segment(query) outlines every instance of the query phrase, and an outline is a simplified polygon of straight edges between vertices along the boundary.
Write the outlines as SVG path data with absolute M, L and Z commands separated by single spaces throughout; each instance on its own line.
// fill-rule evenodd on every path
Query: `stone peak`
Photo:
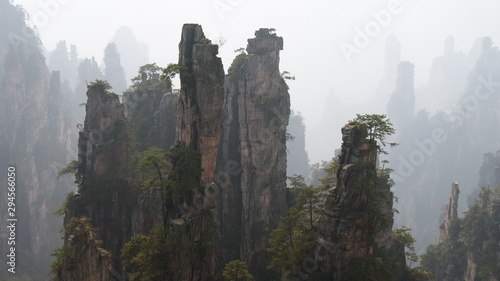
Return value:
M 276 37 L 278 36 L 274 33 L 275 31 L 275 29 L 273 28 L 260 28 L 259 30 L 255 31 L 255 37 L 259 38 L 264 37 Z
M 183 25 L 182 32 L 182 37 L 181 41 L 183 40 L 187 40 L 194 44 L 210 44 L 211 42 L 210 40 L 205 37 L 203 30 L 201 25 L 193 23 L 187 23 Z
M 444 219 L 441 224 L 440 227 L 439 241 L 441 242 L 449 238 L 449 231 L 451 224 L 454 219 L 458 218 L 458 211 L 457 213 L 458 206 L 459 192 L 460 194 L 459 186 L 459 182 L 452 182 L 451 187 L 451 195 L 449 199 L 449 203 L 445 207 L 445 215 Z
M 255 38 L 248 39 L 247 52 L 250 54 L 263 54 L 275 51 L 283 50 L 283 38 L 276 35 L 273 28 L 261 28 L 255 32 Z

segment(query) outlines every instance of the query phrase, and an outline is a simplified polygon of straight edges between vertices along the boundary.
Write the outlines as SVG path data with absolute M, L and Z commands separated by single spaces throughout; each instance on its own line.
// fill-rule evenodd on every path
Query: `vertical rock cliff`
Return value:
M 104 76 L 105 80 L 107 80 L 113 88 L 116 93 L 121 94 L 126 90 L 127 84 L 119 53 L 117 47 L 116 43 L 109 43 L 106 47 L 104 53 L 104 68 L 105 66 Z
M 442 55 L 434 58 L 429 73 L 429 78 L 426 86 L 417 88 L 417 94 L 419 97 L 416 105 L 418 109 L 423 109 L 432 113 L 440 111 L 445 111 L 449 110 L 450 106 L 459 102 L 465 86 L 467 82 L 467 77 L 474 63 L 466 61 L 471 57 L 472 51 L 467 55 L 455 49 L 454 37 L 451 35 L 445 38 L 443 49 L 444 51 Z
M 487 151 L 497 151 L 499 146 L 500 130 L 491 129 L 499 127 L 500 117 L 497 110 L 500 106 L 500 93 L 497 81 L 500 81 L 500 53 L 497 48 L 492 45 L 491 39 L 486 37 L 482 41 L 481 53 L 468 76 L 466 87 L 462 90 L 462 94 L 459 102 L 448 107 L 447 112 L 428 116 L 425 112 L 421 111 L 416 115 L 412 123 L 399 131 L 401 138 L 395 141 L 401 144 L 391 153 L 390 166 L 395 170 L 393 175 L 398 191 L 399 202 L 397 207 L 401 213 L 397 218 L 399 223 L 412 227 L 416 241 L 416 251 L 423 251 L 428 245 L 436 242 L 436 231 L 441 223 L 440 216 L 443 202 L 448 202 L 450 178 L 460 183 L 461 193 L 470 194 L 479 181 L 478 174 L 470 173 L 471 169 L 478 169 L 483 161 L 483 153 Z M 466 211 L 466 195 L 459 198 L 459 213 Z M 448 80 L 435 77 L 431 79 L 440 80 L 440 84 L 444 85 L 454 79 Z M 428 208 L 419 208 L 423 203 Z M 460 85 L 463 82 L 454 81 Z
M 483 162 L 481 167 L 479 171 L 479 182 L 478 187 L 484 187 L 491 188 L 495 187 L 500 186 L 500 150 L 495 153 L 483 153 Z
M 198 185 L 193 188 L 193 198 L 183 197 L 182 204 L 178 202 L 174 208 L 178 210 L 178 217 L 182 218 L 185 223 L 174 227 L 181 230 L 189 240 L 187 253 L 193 257 L 190 258 L 183 254 L 173 258 L 178 258 L 184 269 L 175 280 L 216 280 L 216 248 L 217 244 L 215 188 L 214 181 L 215 166 L 222 127 L 222 110 L 224 95 L 224 72 L 221 59 L 217 57 L 218 46 L 211 43 L 204 35 L 201 26 L 196 24 L 184 24 L 182 31 L 182 37 L 179 46 L 179 65 L 186 69 L 180 72 L 181 87 L 177 105 L 176 134 L 176 143 L 171 152 L 176 153 L 184 149 L 193 150 L 199 158 L 199 166 L 200 172 Z M 182 163 L 174 161 L 171 166 L 173 170 L 181 168 Z M 171 220 L 176 225 L 179 220 Z
M 177 95 L 173 94 L 171 87 L 166 81 L 160 80 L 160 75 L 157 73 L 147 73 L 143 72 L 139 74 L 142 76 L 142 81 L 136 81 L 128 90 L 123 93 L 123 102 L 125 106 L 126 115 L 132 120 L 131 128 L 138 142 L 138 149 L 142 151 L 150 146 L 155 146 L 168 151 L 175 141 L 176 107 Z
M 383 174 L 377 175 L 376 165 L 377 153 L 375 141 L 368 140 L 366 130 L 351 124 L 342 127 L 343 142 L 342 151 L 339 157 L 340 166 L 338 170 L 336 187 L 330 193 L 327 198 L 324 215 L 320 218 L 318 245 L 315 254 L 320 270 L 329 274 L 333 280 L 358 280 L 353 278 L 357 273 L 361 274 L 369 267 L 380 270 L 377 274 L 385 272 L 377 261 L 376 257 L 381 257 L 390 272 L 404 274 L 405 270 L 404 250 L 402 246 L 392 240 L 391 231 L 393 222 L 392 193 L 387 183 L 388 177 Z M 398 280 L 399 276 L 392 276 L 388 275 L 386 280 Z
M 414 75 L 414 65 L 406 60 L 398 64 L 398 73 L 396 81 L 396 88 L 389 101 L 387 107 L 387 113 L 391 120 L 393 120 L 397 131 L 401 130 L 410 124 L 414 117 L 415 100 L 413 79 Z
M 445 215 L 439 230 L 439 243 L 435 245 L 430 245 L 421 260 L 421 266 L 432 274 L 433 280 L 463 280 L 468 281 L 479 280 L 498 281 L 500 274 L 500 256 L 498 256 L 500 249 L 499 241 L 500 233 L 498 226 L 500 222 L 500 186 L 493 188 L 482 185 L 468 198 L 469 207 L 463 218 L 459 218 L 457 212 L 459 194 L 458 183 L 454 182 L 452 186 L 449 202 L 445 208 Z M 480 184 L 491 181 L 496 164 L 494 153 L 485 153 L 483 165 L 480 169 Z
M 7 239 L 9 234 L 6 227 L 7 209 L 7 167 L 11 165 L 16 167 L 17 188 L 15 203 L 17 220 L 16 227 L 16 276 L 25 280 L 45 280 L 49 274 L 49 266 L 52 259 L 49 254 L 61 244 L 60 236 L 61 222 L 52 214 L 64 200 L 64 194 L 76 187 L 70 178 L 57 178 L 58 171 L 76 157 L 75 148 L 76 131 L 74 118 L 62 107 L 68 100 L 67 94 L 61 86 L 60 73 L 48 71 L 45 59 L 40 49 L 39 40 L 34 30 L 25 24 L 26 12 L 19 6 L 15 6 L 6 0 L 1 0 L 0 5 L 0 155 L 1 159 L 0 188 L 0 218 L 0 251 L 7 254 Z M 7 263 L 0 265 L 0 280 L 7 280 Z
M 263 273 L 266 256 L 266 244 L 265 235 L 266 231 L 275 228 L 279 219 L 286 211 L 285 189 L 286 185 L 286 132 L 290 111 L 290 99 L 285 82 L 280 75 L 279 66 L 279 52 L 283 47 L 283 38 L 276 35 L 269 29 L 259 29 L 255 34 L 255 38 L 248 39 L 247 54 L 242 53 L 236 57 L 226 77 L 224 111 L 224 122 L 219 157 L 217 163 L 217 182 L 219 189 L 219 204 L 218 208 L 221 238 L 219 255 L 221 265 L 237 258 L 246 261 L 254 274 Z
M 202 173 L 201 180 L 203 184 L 213 182 L 215 167 L 215 161 L 219 144 L 222 125 L 222 106 L 224 99 L 224 72 L 221 59 L 216 56 L 218 52 L 218 46 L 212 43 L 204 36 L 201 26 L 194 24 L 185 24 L 183 28 L 181 41 L 179 45 L 179 65 L 187 68 L 186 72 L 181 72 L 181 91 L 177 107 L 176 140 L 190 146 L 200 153 L 201 157 Z
M 77 179 L 80 183 L 79 193 L 69 195 L 65 207 L 65 247 L 60 250 L 59 260 L 56 269 L 57 280 L 103 280 L 122 279 L 129 273 L 138 273 L 135 267 L 124 268 L 120 256 L 125 244 L 135 234 L 152 237 L 161 230 L 161 240 L 172 244 L 162 254 L 162 270 L 158 270 L 165 280 L 216 280 L 216 230 L 214 171 L 222 126 L 223 84 L 224 74 L 221 60 L 217 56 L 217 47 L 204 37 L 201 26 L 187 23 L 183 28 L 180 46 L 181 88 L 179 96 L 171 95 L 169 85 L 159 79 L 159 75 L 153 72 L 143 73 L 142 78 L 123 96 L 125 104 L 121 104 L 117 95 L 108 91 L 109 85 L 104 81 L 91 82 L 87 92 L 86 115 L 83 129 L 80 133 Z M 137 189 L 142 185 L 147 174 L 137 174 L 137 164 L 133 156 L 138 148 L 140 153 L 155 144 L 165 150 L 173 144 L 173 135 L 177 140 L 167 156 L 161 153 L 153 156 L 166 161 L 161 164 L 156 163 L 157 172 L 168 177 L 168 184 L 160 183 L 157 187 L 162 200 L 155 201 L 147 191 Z M 176 133 L 172 132 L 174 120 L 177 125 Z M 174 106 L 178 98 L 176 121 Z M 160 208 L 162 216 L 152 212 Z M 147 269 L 138 269 L 146 274 Z
M 310 170 L 309 159 L 308 154 L 306 150 L 306 128 L 304 122 L 304 117 L 299 113 L 301 112 L 296 113 L 292 111 L 287 129 L 287 131 L 290 136 L 287 140 L 287 176 L 292 176 L 296 174 L 304 176 L 304 178 L 308 178 Z
M 378 85 L 375 98 L 370 102 L 376 105 L 372 107 L 374 110 L 385 107 L 391 95 L 395 90 L 396 83 L 396 79 L 398 74 L 398 66 L 401 61 L 401 46 L 397 38 L 394 34 L 390 34 L 385 40 L 384 57 L 384 71 L 383 76 Z
M 77 179 L 80 183 L 77 194 L 69 194 L 64 208 L 66 213 L 64 221 L 65 229 L 65 246 L 71 254 L 66 257 L 68 261 L 59 267 L 56 274 L 59 280 L 109 280 L 121 276 L 120 250 L 131 235 L 131 206 L 135 199 L 131 198 L 128 183 L 128 171 L 131 145 L 123 105 L 116 94 L 109 92 L 104 81 L 95 81 L 89 86 L 87 92 L 86 115 L 83 129 L 79 134 L 78 149 L 78 162 Z
M 440 227 L 439 237 L 439 241 L 445 241 L 449 236 L 449 229 L 453 220 L 458 218 L 458 211 L 457 213 L 459 195 L 460 191 L 459 189 L 458 182 L 454 182 L 451 186 L 451 195 L 449 201 L 449 203 L 445 206 L 445 210 L 444 219 L 441 224 Z

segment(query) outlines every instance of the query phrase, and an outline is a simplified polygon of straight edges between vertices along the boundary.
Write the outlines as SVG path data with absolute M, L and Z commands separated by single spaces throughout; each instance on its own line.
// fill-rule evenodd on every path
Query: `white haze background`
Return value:
M 246 40 L 254 36 L 254 31 L 261 27 L 274 27 L 279 36 L 284 38 L 284 49 L 281 54 L 281 71 L 287 70 L 297 78 L 289 82 L 292 106 L 295 111 L 300 111 L 305 118 L 307 148 L 311 163 L 331 159 L 334 150 L 340 146 L 340 126 L 358 113 L 374 113 L 356 111 L 352 105 L 365 103 L 373 98 L 384 71 L 384 49 L 386 37 L 394 33 L 402 46 L 401 60 L 408 60 L 415 64 L 415 89 L 427 83 L 433 58 L 444 54 L 443 44 L 447 35 L 455 35 L 455 50 L 468 53 L 477 37 L 490 36 L 497 44 L 500 37 L 498 13 L 500 2 L 492 0 L 466 1 L 462 0 L 403 0 L 399 1 L 379 0 L 336 1 L 256 0 L 208 0 L 162 1 L 144 0 L 140 1 L 15 0 L 14 4 L 21 4 L 32 16 L 31 23 L 41 22 L 42 18 L 35 18 L 42 13 L 49 14 L 48 21 L 38 28 L 44 47 L 49 51 L 54 49 L 58 41 L 63 40 L 77 46 L 79 58 L 94 56 L 100 64 L 106 47 L 118 28 L 125 25 L 131 28 L 139 40 L 147 43 L 149 47 L 149 61 L 162 66 L 177 62 L 181 27 L 185 23 L 198 23 L 202 25 L 207 37 L 213 40 L 221 36 L 228 40 L 219 51 L 226 71 L 235 55 L 233 50 L 246 46 Z M 391 19 L 359 54 L 354 54 L 348 63 L 340 48 L 342 42 L 354 44 L 355 28 L 364 29 L 369 22 L 374 20 L 372 13 L 387 9 L 388 5 L 397 5 L 401 11 L 392 15 Z M 332 116 L 331 102 L 345 104 L 345 109 L 337 120 L 324 120 L 325 116 Z M 425 100 L 416 93 L 417 110 L 426 107 Z M 384 113 L 386 101 L 381 101 L 382 105 L 375 111 Z M 46 12 L 47 7 L 52 7 L 51 13 Z

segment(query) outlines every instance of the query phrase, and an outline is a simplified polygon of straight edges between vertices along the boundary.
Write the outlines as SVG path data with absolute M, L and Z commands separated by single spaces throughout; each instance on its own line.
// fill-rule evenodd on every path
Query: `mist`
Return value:
M 433 60 L 444 53 L 443 43 L 448 35 L 455 36 L 455 50 L 469 54 L 477 37 L 490 36 L 494 42 L 499 33 L 495 28 L 495 11 L 499 4 L 486 0 L 472 3 L 451 1 L 360 1 L 338 4 L 325 1 L 302 2 L 304 1 L 188 1 L 173 4 L 144 1 L 139 5 L 128 1 L 120 3 L 119 12 L 109 13 L 116 8 L 115 2 L 92 2 L 62 1 L 54 7 L 41 5 L 41 1 L 14 1 L 23 5 L 32 16 L 32 23 L 40 22 L 44 25 L 38 27 L 45 48 L 52 50 L 61 39 L 77 46 L 80 57 L 95 57 L 98 62 L 102 61 L 103 49 L 123 26 L 128 26 L 139 40 L 149 45 L 149 61 L 162 65 L 177 61 L 176 55 L 178 30 L 186 22 L 196 22 L 204 26 L 210 39 L 215 40 L 221 36 L 227 40 L 220 52 L 226 71 L 234 56 L 234 50 L 245 45 L 246 40 L 257 27 L 275 27 L 286 40 L 281 60 L 283 69 L 292 73 L 297 79 L 291 83 L 292 109 L 303 113 L 308 130 L 307 147 L 312 163 L 330 159 L 333 155 L 333 149 L 339 147 L 339 125 L 346 120 L 340 120 L 329 129 L 318 127 L 330 110 L 322 106 L 332 99 L 338 99 L 338 104 L 356 107 L 373 99 L 384 72 L 384 51 L 386 38 L 393 33 L 401 44 L 401 59 L 415 62 L 415 88 L 427 84 Z M 364 30 L 376 20 L 375 14 L 388 10 L 389 5 L 394 5 L 395 9 L 382 24 L 374 25 L 372 33 L 365 44 L 356 45 L 356 29 Z M 314 145 L 315 140 L 322 137 L 324 129 L 333 131 L 331 147 Z M 340 47 L 345 43 L 357 49 L 352 55 L 346 56 Z M 352 118 L 360 110 L 353 109 L 344 113 L 344 119 Z M 417 104 L 423 108 L 425 97 L 416 96 Z M 128 80 L 136 74 L 126 66 Z M 383 112 L 385 108 L 381 107 L 371 111 Z M 336 111 L 341 110 L 345 106 L 338 106 Z M 145 56 L 141 53 L 137 57 Z
M 246 47 L 248 39 L 260 28 L 274 28 L 285 42 L 279 58 L 281 72 L 287 71 L 295 78 L 286 81 L 290 97 L 292 113 L 288 130 L 292 138 L 287 140 L 288 176 L 301 173 L 310 183 L 319 181 L 314 170 L 332 160 L 342 145 L 341 128 L 358 114 L 387 114 L 397 132 L 389 139 L 399 144 L 378 160 L 389 160 L 387 166 L 393 170 L 394 192 L 399 199 L 395 206 L 400 212 L 395 217 L 396 226 L 410 226 L 416 239 L 417 252 L 422 255 L 428 245 L 437 243 L 444 205 L 448 202 L 450 183 L 460 182 L 459 216 L 466 212 L 483 179 L 480 175 L 487 153 L 496 153 L 500 148 L 499 111 L 500 54 L 499 3 L 492 1 L 365 0 L 338 3 L 334 1 L 259 0 L 251 1 L 210 0 L 168 1 L 70 1 L 54 0 L 48 1 L 12 0 L 13 4 L 22 6 L 30 16 L 26 21 L 38 34 L 49 71 L 59 71 L 63 91 L 70 94 L 65 99 L 69 118 L 75 127 L 84 124 L 86 93 L 89 83 L 97 79 L 108 80 L 115 93 L 121 97 L 128 87 L 140 80 L 139 68 L 147 63 L 163 67 L 179 61 L 179 40 L 184 23 L 196 23 L 202 26 L 206 37 L 219 46 L 218 54 L 226 74 L 237 54 L 235 50 Z M 76 157 L 76 133 L 72 131 L 71 151 L 73 161 Z M 172 93 L 180 88 L 181 81 L 175 78 L 167 92 Z M 158 94 L 156 103 L 160 103 L 162 96 Z M 479 86 L 486 92 L 477 92 Z

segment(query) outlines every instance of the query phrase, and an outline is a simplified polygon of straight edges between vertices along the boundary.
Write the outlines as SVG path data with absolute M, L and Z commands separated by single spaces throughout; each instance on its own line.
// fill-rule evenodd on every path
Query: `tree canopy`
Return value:
M 302 261 L 312 253 L 316 244 L 316 229 L 318 220 L 325 201 L 324 194 L 322 194 L 322 187 L 315 187 L 306 184 L 303 176 L 295 175 L 289 178 L 292 187 L 298 191 L 294 204 L 288 211 L 288 215 L 281 218 L 278 227 L 272 231 L 269 240 L 270 247 L 267 249 L 272 255 L 272 259 L 269 268 L 274 268 L 284 272 L 292 270 L 295 266 L 300 265 Z
M 246 263 L 239 260 L 234 260 L 227 263 L 222 273 L 225 281 L 237 281 L 241 280 L 245 278 L 254 278 L 250 272 L 248 270 Z
M 388 145 L 392 147 L 397 145 L 397 143 L 387 143 L 386 140 L 387 137 L 395 134 L 395 130 L 392 124 L 385 114 L 365 114 L 363 115 L 357 114 L 356 118 L 355 118 L 347 123 L 358 125 L 364 128 L 366 128 L 369 139 L 373 141 L 375 140 L 380 142 L 381 145 L 377 145 L 378 152 L 385 154 L 389 153 L 382 148 Z

